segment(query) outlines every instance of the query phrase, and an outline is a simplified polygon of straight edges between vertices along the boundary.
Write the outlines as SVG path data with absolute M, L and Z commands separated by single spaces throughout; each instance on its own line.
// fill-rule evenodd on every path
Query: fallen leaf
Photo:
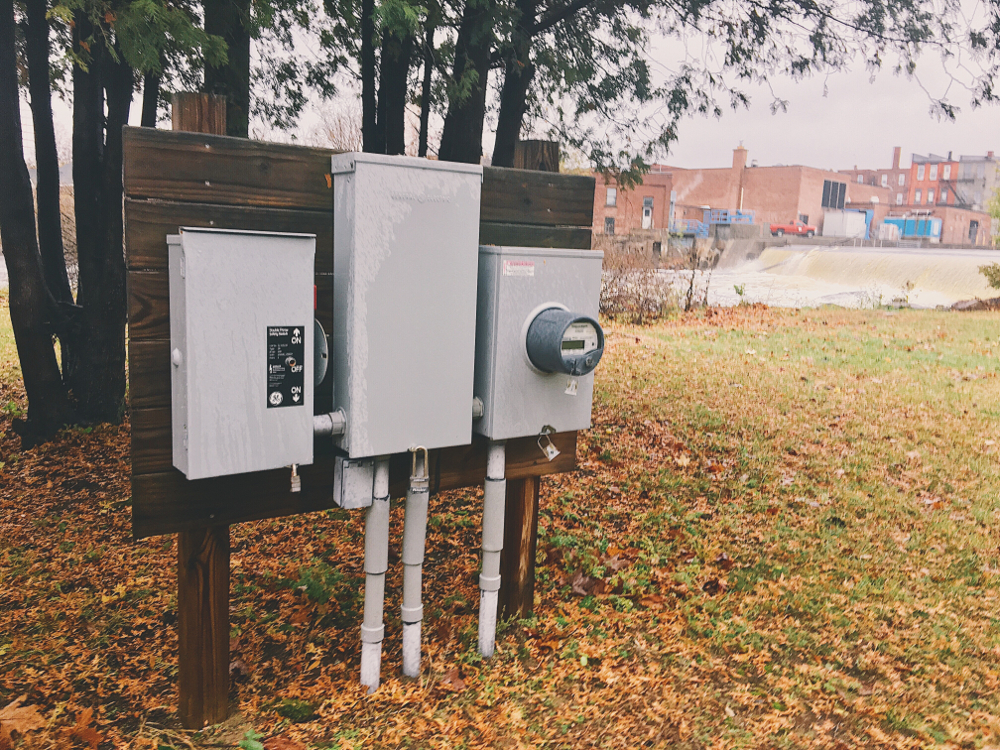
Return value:
M 235 680 L 240 680 L 248 678 L 250 673 L 248 667 L 242 659 L 234 659 L 229 666 L 229 673 L 231 678 Z
M 733 567 L 734 563 L 733 561 L 727 553 L 723 552 L 716 558 L 715 563 L 721 566 L 725 570 L 729 570 Z
M 20 706 L 27 696 L 21 696 L 0 710 L 0 727 L 7 732 L 15 732 L 22 734 L 44 727 L 46 723 L 44 719 L 36 706 Z
M 76 724 L 70 732 L 70 736 L 88 745 L 93 750 L 97 750 L 99 744 L 103 741 L 104 737 L 91 726 L 93 719 L 93 708 L 87 708 L 78 715 Z
M 265 741 L 263 744 L 265 750 L 306 750 L 305 746 L 298 742 L 284 736 L 278 736 Z
M 691 462 L 690 457 L 685 454 L 681 454 L 674 459 L 677 465 L 682 468 L 687 467 Z
M 459 692 L 465 689 L 466 685 L 460 674 L 458 667 L 454 667 L 446 672 L 440 683 L 444 689 L 454 692 Z

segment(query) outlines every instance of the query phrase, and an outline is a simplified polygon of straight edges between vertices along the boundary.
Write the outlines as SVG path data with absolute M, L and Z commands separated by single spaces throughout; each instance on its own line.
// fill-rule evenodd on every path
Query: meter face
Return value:
M 596 328 L 590 322 L 578 322 L 570 325 L 562 336 L 561 347 L 562 351 L 568 354 L 585 354 L 598 348 L 599 337 Z

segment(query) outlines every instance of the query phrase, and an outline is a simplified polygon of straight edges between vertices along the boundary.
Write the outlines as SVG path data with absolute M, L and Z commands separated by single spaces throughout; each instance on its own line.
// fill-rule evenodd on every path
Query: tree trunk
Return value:
M 463 13 L 456 42 L 453 87 L 468 90 L 453 95 L 445 121 L 439 155 L 440 160 L 469 163 L 479 163 L 482 153 L 482 140 L 489 69 L 493 38 L 492 28 L 494 5 L 493 0 L 467 0 Z
M 34 209 L 30 180 L 23 153 L 15 47 L 15 24 L 13 0 L 0 0 L 0 235 L 9 276 L 10 314 L 29 407 L 27 421 L 15 423 L 15 429 L 21 435 L 23 447 L 29 447 L 51 436 L 61 426 L 71 420 L 72 414 L 57 364 L 47 317 L 50 296 L 45 285 L 43 266 L 36 239 Z
M 81 417 L 92 422 L 117 421 L 121 418 L 125 392 L 125 331 L 126 311 L 122 208 L 122 127 L 127 123 L 133 91 L 134 73 L 117 50 L 118 61 L 114 60 L 98 36 L 91 41 L 90 61 L 86 72 L 78 66 L 74 70 L 74 169 L 79 267 L 78 302 L 81 306 L 79 334 L 73 342 L 77 354 L 69 381 Z M 89 36 L 92 27 L 82 13 L 76 15 L 76 46 Z M 104 115 L 105 94 L 107 103 L 107 119 Z
M 527 96 L 535 70 L 530 58 L 532 35 L 531 30 L 535 23 L 536 7 L 535 0 L 518 0 L 517 6 L 520 14 L 513 37 L 513 48 L 506 62 L 505 78 L 503 83 L 492 164 L 496 166 L 507 167 L 513 166 L 515 148 L 527 108 Z
M 382 146 L 381 153 L 396 155 L 405 153 L 405 108 L 408 90 L 407 81 L 413 46 L 413 36 L 401 38 L 390 32 L 384 30 L 382 47 L 380 84 L 378 92 L 377 115 L 377 127 L 378 139 L 375 147 Z
M 155 128 L 157 126 L 159 97 L 160 91 L 161 75 L 151 70 L 144 75 L 141 121 L 141 127 Z
M 205 66 L 205 92 L 227 96 L 227 135 L 244 138 L 248 137 L 250 102 L 249 82 L 250 78 L 250 0 L 205 0 L 204 5 L 204 28 L 207 33 L 221 36 L 227 44 L 228 61 L 224 67 Z
M 374 15 L 375 9 L 374 0 L 362 0 L 360 25 L 361 33 L 362 118 L 363 152 L 382 152 L 385 148 L 379 149 L 377 126 L 376 95 L 376 60 L 374 44 Z
M 59 164 L 52 113 L 49 56 L 49 25 L 46 18 L 47 8 L 46 0 L 26 0 L 28 25 L 25 31 L 26 51 L 29 75 L 29 85 L 34 132 L 37 170 L 37 207 L 38 241 L 47 286 L 53 297 L 60 302 L 69 303 L 73 301 L 64 258 L 61 224 Z
M 428 144 L 429 119 L 432 87 L 432 80 L 434 60 L 434 41 L 435 27 L 429 24 L 426 30 L 424 54 L 424 69 L 421 94 L 420 126 L 418 144 L 418 157 L 426 157 Z

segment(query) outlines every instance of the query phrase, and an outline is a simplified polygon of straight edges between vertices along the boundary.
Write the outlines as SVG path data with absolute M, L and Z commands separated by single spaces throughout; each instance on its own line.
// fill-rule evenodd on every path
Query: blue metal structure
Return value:
M 921 238 L 940 239 L 943 221 L 939 218 L 927 217 L 890 217 L 883 220 L 883 224 L 892 224 L 899 228 L 901 238 Z

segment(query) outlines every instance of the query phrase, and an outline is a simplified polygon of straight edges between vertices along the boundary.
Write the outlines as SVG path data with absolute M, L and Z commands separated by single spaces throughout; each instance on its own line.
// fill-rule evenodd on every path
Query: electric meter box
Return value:
M 336 444 L 352 458 L 395 454 L 419 445 L 429 449 L 470 443 L 475 337 L 477 259 L 482 171 L 481 166 L 363 153 L 348 153 L 332 156 L 334 215 L 334 307 L 331 360 L 335 408 L 345 411 L 346 427 Z
M 180 235 L 168 235 L 173 463 L 189 480 L 272 469 L 313 462 L 314 235 L 286 234 L 181 227 Z
M 603 255 L 601 251 L 488 246 L 479 247 L 475 395 L 483 401 L 484 416 L 474 422 L 474 430 L 490 439 L 499 440 L 538 435 L 550 428 L 558 433 L 590 428 L 594 379 L 593 370 L 603 350 L 603 333 L 597 323 Z M 560 316 L 565 319 L 555 329 L 555 352 L 561 349 L 568 365 L 563 372 L 540 370 L 529 356 L 529 330 L 534 322 Z M 570 374 L 576 369 L 575 360 L 582 355 L 589 359 L 583 375 Z

